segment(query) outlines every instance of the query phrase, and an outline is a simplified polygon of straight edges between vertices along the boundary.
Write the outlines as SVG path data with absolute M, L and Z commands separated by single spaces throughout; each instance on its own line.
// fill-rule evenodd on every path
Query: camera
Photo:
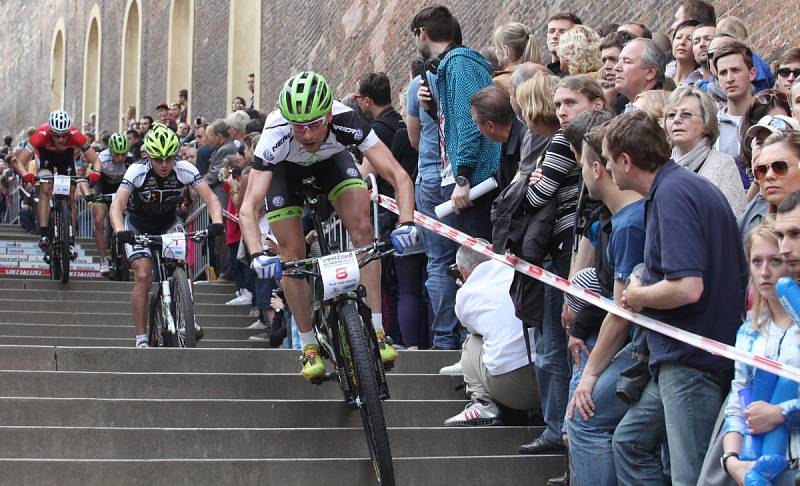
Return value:
M 449 266 L 448 267 L 447 271 L 447 275 L 453 280 L 457 282 L 461 280 L 461 276 L 460 272 L 456 263 L 454 263 Z
M 647 359 L 641 359 L 621 373 L 616 386 L 616 396 L 625 403 L 630 406 L 638 402 L 651 377 Z

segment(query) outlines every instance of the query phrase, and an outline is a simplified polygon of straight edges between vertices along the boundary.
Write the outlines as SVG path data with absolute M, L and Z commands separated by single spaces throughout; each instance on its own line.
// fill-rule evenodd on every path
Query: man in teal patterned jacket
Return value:
M 437 71 L 438 109 L 440 128 L 440 151 L 443 161 L 442 185 L 456 182 L 451 199 L 456 213 L 454 224 L 457 228 L 475 237 L 491 239 L 490 209 L 496 190 L 474 201 L 468 200 L 469 189 L 497 174 L 501 145 L 482 136 L 471 116 L 470 100 L 475 93 L 492 83 L 492 67 L 477 51 L 459 46 L 453 42 L 457 21 L 445 6 L 435 5 L 419 9 L 412 22 L 412 32 L 421 54 L 431 59 L 428 70 Z M 420 101 L 426 91 L 421 89 Z

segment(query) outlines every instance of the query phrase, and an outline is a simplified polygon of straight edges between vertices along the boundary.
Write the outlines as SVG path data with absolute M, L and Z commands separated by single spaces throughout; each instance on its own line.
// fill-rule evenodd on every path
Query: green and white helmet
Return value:
M 180 144 L 178 137 L 175 132 L 168 127 L 160 123 L 155 123 L 145 136 L 143 142 L 143 150 L 152 158 L 164 159 L 172 157 L 177 153 Z
M 125 135 L 121 133 L 117 132 L 112 134 L 109 138 L 108 143 L 108 148 L 111 153 L 118 154 L 127 154 L 129 148 L 128 141 Z
M 300 123 L 312 121 L 320 118 L 331 112 L 333 101 L 332 90 L 323 76 L 312 71 L 306 71 L 295 75 L 285 82 L 278 99 L 278 103 L 282 116 L 290 122 Z

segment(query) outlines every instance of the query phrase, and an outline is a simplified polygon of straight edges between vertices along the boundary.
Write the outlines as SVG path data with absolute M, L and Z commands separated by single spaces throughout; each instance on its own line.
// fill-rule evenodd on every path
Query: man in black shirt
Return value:
M 568 75 L 568 73 L 561 70 L 561 63 L 557 55 L 557 50 L 560 40 L 560 36 L 575 26 L 583 23 L 573 12 L 562 12 L 549 17 L 547 25 L 547 48 L 551 57 L 551 62 L 546 66 L 555 75 L 561 77 Z

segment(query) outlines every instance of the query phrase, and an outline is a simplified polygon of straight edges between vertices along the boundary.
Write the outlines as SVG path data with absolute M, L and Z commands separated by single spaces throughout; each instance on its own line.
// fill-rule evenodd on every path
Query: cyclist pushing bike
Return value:
M 222 213 L 219 201 L 195 167 L 186 161 L 176 161 L 175 157 L 180 144 L 177 135 L 166 126 L 156 123 L 146 134 L 143 143 L 143 163 L 132 164 L 125 173 L 110 209 L 110 220 L 118 241 L 125 244 L 126 254 L 135 280 L 131 300 L 137 347 L 148 347 L 148 338 L 146 330 L 148 296 L 153 278 L 152 269 L 152 257 L 148 247 L 135 243 L 135 234 L 159 235 L 184 231 L 176 213 L 184 187 L 193 187 L 207 205 L 212 221 L 208 228 L 209 237 L 223 233 Z M 126 207 L 126 213 L 123 218 L 123 211 Z
M 132 156 L 128 153 L 129 147 L 126 136 L 121 133 L 113 133 L 108 139 L 108 148 L 100 152 L 99 156 L 100 162 L 100 172 L 93 171 L 89 172 L 88 177 L 90 184 L 94 186 L 96 195 L 111 194 L 116 193 L 128 168 L 134 161 Z M 105 276 L 109 274 L 109 264 L 106 254 L 107 241 L 106 236 L 106 219 L 110 202 L 101 200 L 88 203 L 92 209 L 95 231 L 95 240 L 101 260 L 100 267 L 101 274 Z
M 34 184 L 36 176 L 71 175 L 76 175 L 75 161 L 79 151 L 83 152 L 85 158 L 98 172 L 100 168 L 100 160 L 84 134 L 73 125 L 70 115 L 66 111 L 58 109 L 52 112 L 47 123 L 41 125 L 25 144 L 25 148 L 15 162 L 15 169 L 26 184 Z M 40 188 L 39 199 L 37 205 L 37 215 L 40 227 L 40 237 L 39 246 L 46 254 L 49 243 L 48 238 L 49 230 L 47 226 L 50 213 L 50 199 L 53 188 L 52 184 L 42 184 Z M 37 157 L 36 175 L 27 171 L 27 164 L 36 153 Z M 73 227 L 77 216 L 76 208 L 73 204 L 72 213 Z M 73 199 L 75 187 L 71 187 L 70 199 Z M 74 249 L 70 248 L 70 253 L 74 256 Z M 70 242 L 72 247 L 75 242 Z
M 247 192 L 240 211 L 240 223 L 245 242 L 253 258 L 251 266 L 260 278 L 281 278 L 281 258 L 287 261 L 306 258 L 306 246 L 301 221 L 303 198 L 296 190 L 303 180 L 313 176 L 322 187 L 357 247 L 368 245 L 374 240 L 368 192 L 351 155 L 345 147 L 356 144 L 378 174 L 390 183 L 396 191 L 400 213 L 398 226 L 392 233 L 392 242 L 399 253 L 416 242 L 417 232 L 413 222 L 414 196 L 412 183 L 408 175 L 373 131 L 368 123 L 352 110 L 334 99 L 332 90 L 322 75 L 312 72 L 302 72 L 287 80 L 278 97 L 279 108 L 269 115 L 257 147 Z M 309 284 L 302 278 L 286 278 L 283 285 L 289 308 L 295 316 L 303 349 L 301 375 L 311 381 L 324 376 L 326 371 L 312 327 Z M 382 323 L 380 287 L 380 261 L 374 261 L 363 268 L 362 277 L 382 360 L 386 363 L 393 362 L 398 354 L 386 341 Z M 266 195 L 268 208 L 267 217 L 280 248 L 280 257 L 263 254 L 256 217 Z

